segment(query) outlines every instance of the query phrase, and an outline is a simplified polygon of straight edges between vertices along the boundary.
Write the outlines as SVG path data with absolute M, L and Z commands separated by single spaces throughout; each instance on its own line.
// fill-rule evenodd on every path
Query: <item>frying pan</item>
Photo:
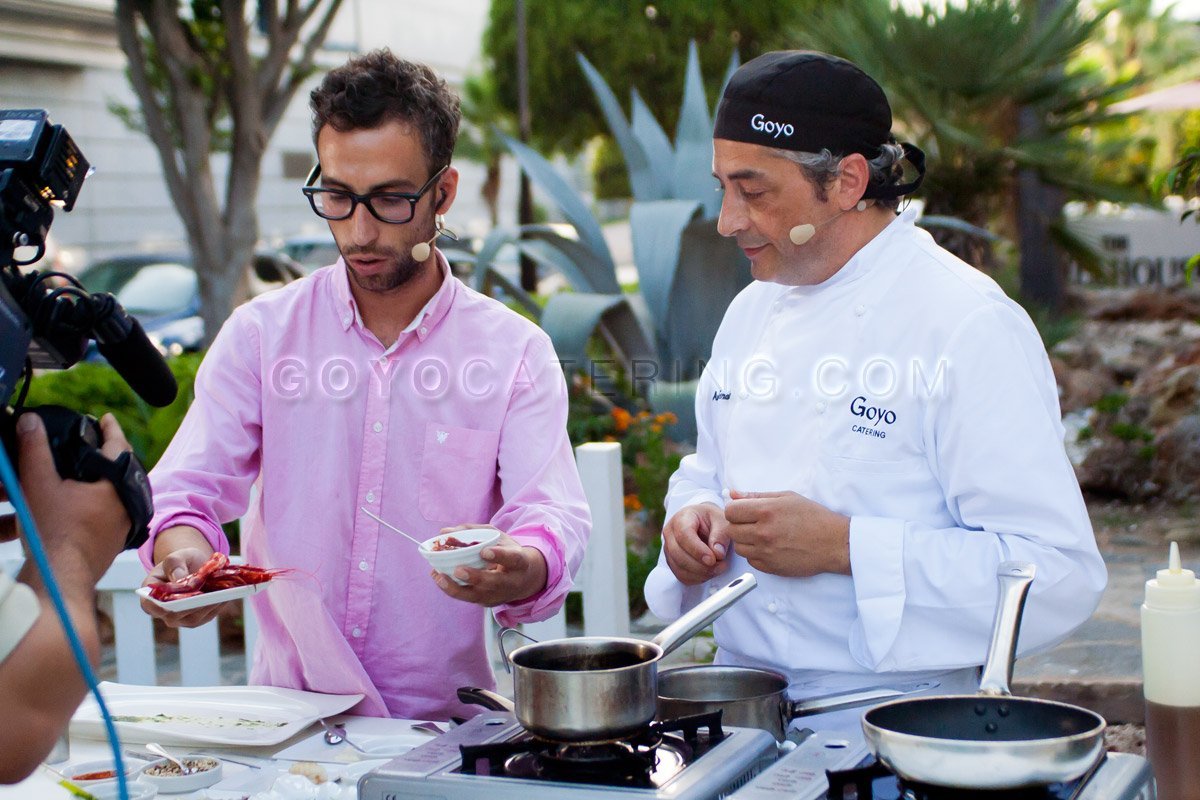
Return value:
M 1105 719 L 1090 710 L 1054 701 L 1012 697 L 1010 690 L 1015 645 L 1026 596 L 1036 570 L 1033 564 L 1006 561 L 999 566 L 1000 597 L 978 695 L 922 697 L 888 702 L 865 712 L 862 723 L 867 743 L 881 762 L 904 779 L 940 787 L 980 790 L 1014 789 L 1074 780 L 1088 771 L 1102 755 Z

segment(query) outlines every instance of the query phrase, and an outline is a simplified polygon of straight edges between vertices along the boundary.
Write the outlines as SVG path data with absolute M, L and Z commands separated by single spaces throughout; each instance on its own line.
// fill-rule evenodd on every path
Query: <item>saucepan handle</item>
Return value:
M 515 712 L 515 704 L 506 698 L 492 691 L 473 687 L 460 687 L 457 691 L 458 699 L 464 703 L 478 705 L 490 710 L 496 711 Z
M 652 641 L 661 648 L 665 656 L 710 624 L 734 603 L 757 586 L 757 581 L 752 573 L 746 572 L 704 600 L 661 631 Z
M 900 685 L 873 687 L 869 689 L 826 695 L 802 700 L 787 701 L 786 717 L 789 721 L 801 717 L 858 707 L 868 706 L 918 692 L 930 691 L 941 685 L 939 681 L 922 681 Z
M 1027 562 L 1007 561 L 1000 564 L 997 573 L 999 580 L 999 597 L 986 661 L 981 674 L 980 694 L 995 696 L 1006 696 L 1011 694 L 1010 687 L 1017 640 L 1026 597 L 1036 573 L 1035 565 Z
M 497 643 L 499 651 L 502 657 L 502 662 L 506 673 L 512 674 L 512 664 L 506 649 L 504 637 L 508 634 L 515 634 L 523 637 L 533 643 L 539 643 L 539 641 L 515 628 L 507 627 L 501 627 L 497 634 Z

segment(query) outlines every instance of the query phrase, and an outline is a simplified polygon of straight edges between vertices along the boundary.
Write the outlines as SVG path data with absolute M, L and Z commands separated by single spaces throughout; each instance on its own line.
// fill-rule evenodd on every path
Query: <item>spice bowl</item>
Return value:
M 165 759 L 152 762 L 143 767 L 139 780 L 154 785 L 163 794 L 190 792 L 211 786 L 222 779 L 222 764 L 218 759 L 207 757 L 184 757 L 180 759 L 185 766 L 196 768 L 197 772 L 183 774 L 176 765 Z
M 488 528 L 466 529 L 440 534 L 421 543 L 419 550 L 422 555 L 436 571 L 449 577 L 457 583 L 464 585 L 453 575 L 454 569 L 460 566 L 478 569 L 486 568 L 488 564 L 481 556 L 482 549 L 497 544 L 502 534 L 500 530 Z M 463 545 L 442 549 L 448 544 L 453 545 L 457 542 Z

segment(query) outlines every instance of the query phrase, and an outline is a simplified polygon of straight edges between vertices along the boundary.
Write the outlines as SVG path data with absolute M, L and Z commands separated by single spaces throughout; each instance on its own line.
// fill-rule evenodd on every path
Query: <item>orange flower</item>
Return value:
M 631 415 L 624 409 L 616 406 L 611 412 L 617 433 L 625 432 L 628 428 L 632 419 Z
M 650 429 L 653 433 L 662 433 L 663 426 L 657 422 L 651 424 Z
M 624 506 L 627 511 L 637 511 L 642 510 L 643 506 L 636 494 L 628 494 L 624 496 Z
M 606 435 L 604 438 L 605 443 L 606 442 L 616 442 L 617 440 L 615 436 L 610 435 Z
M 648 419 L 651 415 L 649 411 L 643 410 L 638 413 L 637 418 L 639 420 L 643 420 Z
M 655 421 L 661 425 L 672 425 L 677 423 L 678 421 L 677 415 L 672 412 L 664 412 L 659 414 L 655 417 Z

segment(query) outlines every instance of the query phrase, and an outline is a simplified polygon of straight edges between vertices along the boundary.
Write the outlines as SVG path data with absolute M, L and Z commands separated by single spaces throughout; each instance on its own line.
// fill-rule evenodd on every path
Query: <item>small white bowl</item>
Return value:
M 482 569 L 489 565 L 481 556 L 481 550 L 497 543 L 502 535 L 501 531 L 487 528 L 467 529 L 439 535 L 422 542 L 419 549 L 423 557 L 428 561 L 435 571 L 446 575 L 460 585 L 466 584 L 454 577 L 453 572 L 459 566 Z M 460 541 L 469 543 L 469 546 L 447 550 L 433 550 L 434 544 L 452 536 Z
M 127 783 L 129 800 L 152 800 L 158 796 L 159 791 L 156 786 L 139 780 Z M 86 790 L 97 800 L 121 800 L 118 783 L 114 782 L 91 787 Z
M 76 762 L 58 769 L 70 782 L 80 787 L 90 787 L 104 785 L 109 783 L 116 784 L 116 774 L 113 760 L 110 758 Z M 141 762 L 130 759 L 123 759 L 127 781 L 132 781 L 136 778 L 142 767 Z M 106 772 L 112 772 L 111 777 L 89 779 L 82 779 L 75 776 L 93 773 Z
M 178 774 L 177 769 L 172 763 L 164 759 L 147 764 L 143 769 L 139 779 L 157 787 L 160 793 L 167 794 L 189 792 L 208 787 L 220 781 L 222 776 L 222 765 L 218 759 L 199 756 L 184 756 L 179 759 L 187 766 L 208 766 L 192 774 Z M 167 774 L 154 774 L 157 769 L 172 770 Z

